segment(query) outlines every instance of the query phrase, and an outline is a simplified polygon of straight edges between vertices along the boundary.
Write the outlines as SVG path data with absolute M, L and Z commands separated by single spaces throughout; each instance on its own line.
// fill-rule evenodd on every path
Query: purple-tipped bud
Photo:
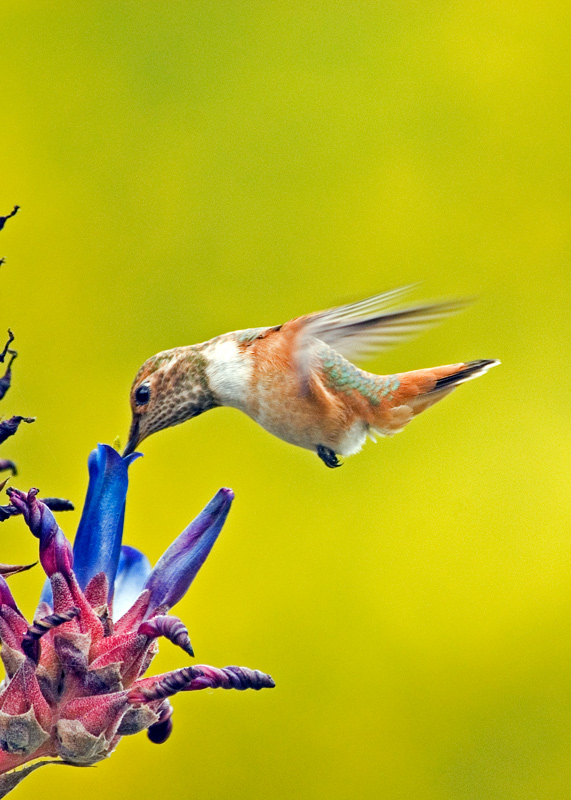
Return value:
M 232 666 L 220 669 L 204 665 L 193 667 L 187 667 L 157 676 L 151 679 L 144 679 L 136 683 L 128 692 L 129 701 L 134 704 L 152 702 L 166 698 L 183 691 L 193 691 L 211 688 L 236 689 L 241 691 L 249 689 L 258 690 L 265 688 L 274 688 L 275 684 L 271 676 L 257 670 L 253 670 L 243 667 Z
M 42 502 L 49 508 L 53 511 L 73 511 L 75 507 L 72 502 L 68 500 L 63 498 L 53 497 L 43 497 Z
M 38 563 L 34 562 L 26 565 L 18 565 L 0 564 L 0 575 L 6 576 L 10 576 L 30 569 Z
M 21 422 L 32 423 L 36 420 L 32 418 L 16 415 L 7 420 L 0 422 L 0 444 L 6 440 L 9 437 L 15 434 Z
M 40 638 L 54 628 L 66 623 L 79 616 L 80 612 L 80 608 L 74 607 L 68 611 L 56 614 L 50 614 L 36 621 L 29 627 L 22 640 L 22 650 L 36 665 L 39 661 L 40 655 Z
M 165 700 L 161 705 L 158 712 L 159 716 L 158 721 L 149 727 L 147 731 L 147 735 L 150 741 L 156 744 L 161 744 L 165 743 L 172 733 L 173 727 L 172 717 L 173 709 L 169 701 Z
M 8 519 L 13 516 L 15 516 L 19 513 L 13 505 L 10 504 L 6 505 L 0 506 L 0 523 Z
M 146 582 L 146 587 L 152 593 L 149 608 L 149 615 L 158 607 L 171 608 L 182 599 L 209 553 L 220 532 L 228 514 L 234 495 L 231 489 L 222 488 L 214 497 L 193 522 L 175 540 L 161 557 Z
M 0 459 L 0 471 L 4 471 L 9 470 L 11 471 L 13 476 L 17 474 L 17 469 L 16 465 L 13 461 L 6 459 Z
M 11 377 L 12 373 L 10 368 L 8 368 L 5 373 L 0 379 L 0 400 L 2 399 L 8 390 L 11 384 Z
M 12 364 L 17 355 L 17 352 L 11 349 L 10 346 L 14 339 L 14 335 L 10 329 L 8 329 L 8 339 L 0 355 L 0 362 L 3 363 L 7 355 L 10 354 L 10 359 L 7 365 L 6 371 L 0 380 L 0 400 L 2 399 L 10 387 L 12 374 L 11 370 Z M 4 263 L 4 259 L 0 259 L 0 263 Z
M 68 500 L 50 497 L 45 497 L 40 499 L 51 511 L 63 511 L 74 510 L 73 504 Z M 12 504 L 0 506 L 0 522 L 4 521 L 10 517 L 18 515 L 21 512 Z M 0 485 L 0 490 L 2 489 L 8 479 Z M 7 462 L 5 463 L 13 464 L 13 462 Z M 15 468 L 13 473 L 16 474 Z
M 191 691 L 209 688 L 235 689 L 241 691 L 252 689 L 258 691 L 264 688 L 275 688 L 275 683 L 271 676 L 257 670 L 253 670 L 245 667 L 229 666 L 221 669 L 209 666 L 202 665 L 197 668 L 201 674 L 192 680 L 187 689 Z
M 15 205 L 13 209 L 10 213 L 6 215 L 0 216 L 0 230 L 2 230 L 7 221 L 11 218 L 16 215 L 21 206 Z M 12 333 L 10 329 L 8 329 L 8 333 L 10 337 L 9 343 L 14 339 L 14 335 Z M 8 347 L 6 344 L 6 351 Z
M 186 626 L 177 617 L 166 615 L 159 615 L 149 620 L 145 621 L 139 626 L 138 633 L 154 638 L 161 636 L 165 637 L 174 644 L 180 647 L 192 657 L 194 657 L 194 653 Z
M 160 675 L 152 679 L 145 679 L 135 684 L 128 692 L 129 701 L 134 704 L 143 703 L 148 703 L 164 699 L 178 693 L 178 692 L 187 690 L 193 680 L 202 674 L 198 667 L 187 667 Z
M 70 544 L 59 527 L 51 511 L 37 496 L 38 490 L 32 489 L 27 493 L 12 488 L 7 490 L 12 504 L 23 516 L 33 535 L 40 539 L 40 561 L 48 577 L 57 571 L 69 577 L 73 564 L 73 556 Z

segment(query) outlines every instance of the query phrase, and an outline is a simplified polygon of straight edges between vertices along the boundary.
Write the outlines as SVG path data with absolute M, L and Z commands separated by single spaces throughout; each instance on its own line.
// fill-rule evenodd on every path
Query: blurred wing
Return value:
M 359 302 L 320 312 L 302 318 L 299 343 L 298 360 L 302 383 L 306 385 L 312 353 L 315 349 L 316 339 L 327 344 L 351 361 L 358 361 L 371 355 L 388 349 L 416 335 L 425 329 L 458 312 L 471 302 L 470 300 L 457 300 L 411 307 L 391 309 L 397 299 L 414 287 L 403 287 Z

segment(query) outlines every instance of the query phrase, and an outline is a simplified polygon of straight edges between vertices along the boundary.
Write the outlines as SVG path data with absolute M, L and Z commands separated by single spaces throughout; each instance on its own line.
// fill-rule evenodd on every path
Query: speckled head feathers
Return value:
M 209 388 L 205 372 L 206 368 L 206 360 L 199 345 L 175 348 L 158 353 L 147 360 L 139 370 L 131 387 L 130 399 L 132 414 L 132 420 L 128 442 L 123 455 L 131 454 L 142 441 L 154 432 L 179 424 L 217 405 L 216 401 Z

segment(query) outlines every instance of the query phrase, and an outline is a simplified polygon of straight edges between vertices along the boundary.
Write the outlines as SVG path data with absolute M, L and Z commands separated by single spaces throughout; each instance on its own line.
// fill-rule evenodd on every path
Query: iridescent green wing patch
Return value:
M 382 398 L 392 399 L 393 394 L 400 385 L 397 375 L 385 376 L 377 376 L 359 369 L 330 347 L 321 354 L 322 367 L 327 381 L 328 388 L 350 395 L 352 391 L 356 391 L 369 401 L 373 405 L 378 405 Z
M 373 405 L 378 405 L 379 401 L 375 376 L 360 370 L 332 349 L 328 348 L 322 355 L 322 365 L 328 387 L 336 391 L 351 395 L 352 391 L 356 391 L 368 400 Z
M 377 396 L 379 400 L 386 397 L 389 401 L 393 399 L 394 392 L 400 387 L 400 381 L 397 375 L 390 375 L 388 376 L 375 376 L 375 382 L 377 389 Z

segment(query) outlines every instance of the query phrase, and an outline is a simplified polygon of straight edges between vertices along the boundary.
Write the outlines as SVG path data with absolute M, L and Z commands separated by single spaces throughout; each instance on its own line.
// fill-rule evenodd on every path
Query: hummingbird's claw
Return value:
M 316 449 L 317 454 L 327 467 L 332 468 L 338 467 L 342 466 L 342 464 L 333 450 L 323 445 L 318 445 Z

